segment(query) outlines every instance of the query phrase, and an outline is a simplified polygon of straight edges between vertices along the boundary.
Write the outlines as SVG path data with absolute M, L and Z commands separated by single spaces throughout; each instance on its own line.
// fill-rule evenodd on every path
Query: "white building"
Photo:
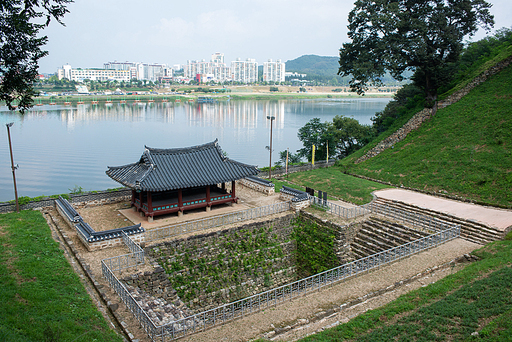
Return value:
M 130 71 L 126 70 L 119 70 L 97 69 L 82 69 L 80 68 L 74 69 L 69 65 L 65 65 L 60 69 L 58 70 L 57 75 L 59 80 L 65 78 L 71 81 L 82 82 L 85 80 L 104 81 L 108 80 L 113 81 L 115 80 L 119 82 L 124 81 L 126 82 L 130 80 Z
M 248 58 L 247 60 L 243 61 L 239 58 L 235 61 L 231 62 L 232 81 L 236 82 L 247 83 L 252 83 L 257 82 L 258 78 L 258 63 L 253 59 Z
M 231 80 L 231 70 L 224 62 L 224 54 L 217 53 L 212 55 L 212 61 L 207 62 L 203 59 L 202 61 L 189 60 L 184 68 L 184 76 L 193 79 L 197 79 L 198 75 L 200 79 L 205 79 L 205 75 L 209 75 L 208 79 L 212 80 L 216 82 L 223 82 L 227 80 Z
M 115 61 L 113 62 L 109 62 L 104 64 L 104 68 L 110 70 L 125 70 L 130 71 L 130 75 L 131 79 L 146 80 L 155 82 L 164 79 L 170 79 L 173 75 L 173 70 L 165 64 L 156 64 L 158 63 L 151 64 L 145 63 L 123 62 L 119 62 Z
M 285 63 L 282 63 L 280 59 L 274 62 L 271 58 L 268 61 L 263 63 L 263 81 L 270 82 L 285 82 Z

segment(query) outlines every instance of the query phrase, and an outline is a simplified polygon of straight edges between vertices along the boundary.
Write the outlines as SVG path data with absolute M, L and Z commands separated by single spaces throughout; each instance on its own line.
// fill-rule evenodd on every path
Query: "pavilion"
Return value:
M 108 167 L 106 174 L 114 180 L 132 189 L 131 205 L 151 222 L 155 216 L 177 212 L 180 217 L 185 210 L 189 210 L 206 207 L 207 212 L 214 205 L 237 202 L 235 187 L 235 181 L 258 173 L 258 169 L 254 166 L 241 163 L 230 159 L 225 156 L 217 140 L 201 145 L 183 148 L 165 149 L 156 149 L 145 146 L 145 150 L 138 162 L 118 167 Z M 231 190 L 226 189 L 226 182 L 231 182 Z

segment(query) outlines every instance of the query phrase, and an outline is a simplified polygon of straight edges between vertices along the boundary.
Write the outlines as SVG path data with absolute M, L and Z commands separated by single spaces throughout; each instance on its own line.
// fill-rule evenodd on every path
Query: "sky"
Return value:
M 49 37 L 45 49 L 50 53 L 39 62 L 41 73 L 54 73 L 65 64 L 69 64 L 74 68 L 101 68 L 108 61 L 156 63 L 172 65 L 186 64 L 188 60 L 210 60 L 212 54 L 218 52 L 223 53 L 227 64 L 234 60 L 252 58 L 261 64 L 269 59 L 287 61 L 305 55 L 336 56 L 341 45 L 348 40 L 347 34 L 348 14 L 353 7 L 354 0 L 221 0 L 213 1 L 197 0 L 181 1 L 159 0 L 75 0 L 63 20 L 66 26 L 62 26 L 54 21 L 42 33 Z M 512 0 L 489 0 L 492 5 L 491 12 L 495 17 L 495 29 L 512 26 Z M 476 40 L 486 37 L 485 31 L 481 30 L 471 39 Z

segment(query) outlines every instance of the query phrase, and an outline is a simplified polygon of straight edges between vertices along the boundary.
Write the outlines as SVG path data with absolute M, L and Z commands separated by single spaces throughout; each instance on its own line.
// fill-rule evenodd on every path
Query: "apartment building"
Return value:
M 232 81 L 236 82 L 247 83 L 253 83 L 258 81 L 258 64 L 255 59 L 248 58 L 247 60 L 243 61 L 239 58 L 235 61 L 231 62 Z
M 276 61 L 272 61 L 272 59 L 267 60 L 269 61 L 263 63 L 263 81 L 270 82 L 285 82 L 285 63 L 282 63 L 280 59 Z

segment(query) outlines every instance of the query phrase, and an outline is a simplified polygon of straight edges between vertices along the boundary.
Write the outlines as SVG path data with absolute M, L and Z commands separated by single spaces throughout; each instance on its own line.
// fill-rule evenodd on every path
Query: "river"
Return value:
M 279 158 L 279 152 L 289 148 L 292 153 L 303 146 L 297 137 L 297 130 L 312 118 L 319 117 L 322 122 L 331 120 L 336 114 L 356 118 L 361 124 L 371 124 L 371 117 L 389 102 L 390 98 L 358 98 L 354 99 L 326 98 L 322 99 L 255 100 L 208 103 L 175 103 L 109 104 L 53 105 L 37 106 L 23 115 L 11 112 L 5 106 L 0 108 L 0 201 L 14 200 L 14 192 L 9 152 L 6 123 L 15 122 L 10 130 L 15 164 L 19 164 L 16 174 L 18 196 L 35 196 L 65 193 L 78 186 L 86 190 L 101 190 L 120 186 L 106 175 L 107 166 L 120 166 L 138 161 L 146 146 L 156 148 L 172 148 L 198 145 L 218 139 L 220 145 L 230 158 L 245 163 L 262 167 L 269 165 L 269 151 L 264 147 L 269 145 L 270 131 L 270 121 L 266 116 L 274 116 L 273 131 L 273 162 Z

